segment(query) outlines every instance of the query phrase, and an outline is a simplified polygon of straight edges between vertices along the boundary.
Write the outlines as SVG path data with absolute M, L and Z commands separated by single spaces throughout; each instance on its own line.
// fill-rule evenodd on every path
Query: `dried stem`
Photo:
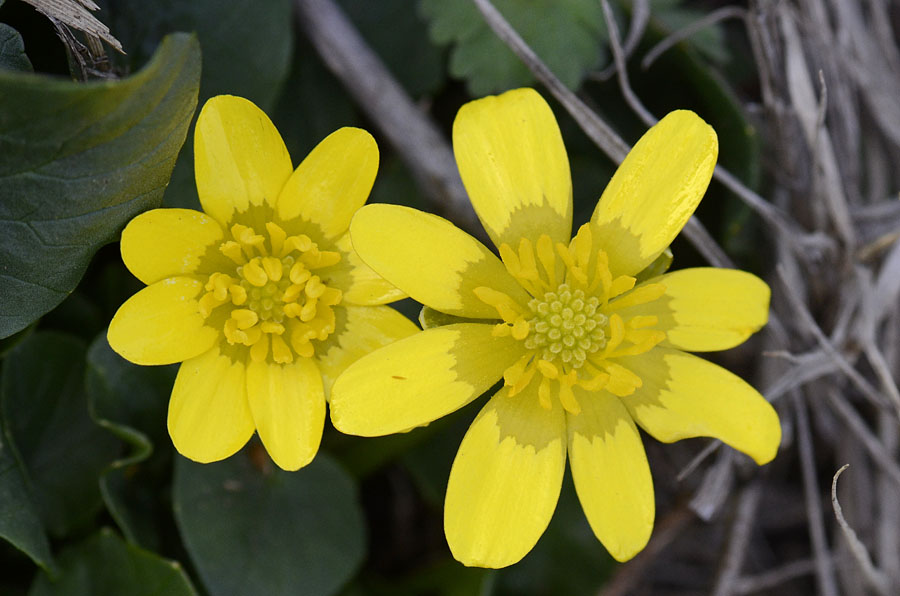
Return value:
M 856 533 L 849 525 L 844 518 L 841 506 L 837 497 L 837 482 L 839 477 L 850 465 L 844 464 L 833 476 L 831 491 L 831 498 L 835 516 L 842 531 L 849 544 L 851 552 L 859 565 L 870 588 L 882 596 L 889 596 L 889 592 L 887 578 L 878 570 L 873 565 L 868 551 L 865 546 L 859 539 Z

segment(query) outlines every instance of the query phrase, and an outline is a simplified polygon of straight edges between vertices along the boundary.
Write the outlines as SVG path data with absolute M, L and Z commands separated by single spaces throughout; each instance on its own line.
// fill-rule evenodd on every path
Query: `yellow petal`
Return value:
M 616 311 L 625 319 L 643 315 L 656 316 L 659 322 L 653 326 L 666 332 L 666 340 L 660 345 L 693 351 L 711 351 L 728 349 L 740 344 L 767 323 L 770 291 L 766 283 L 752 274 L 737 270 L 706 268 L 693 268 L 673 272 L 645 282 L 665 285 L 665 293 L 661 299 Z M 615 300 L 610 307 L 615 309 Z
M 303 161 L 291 176 L 278 198 L 278 214 L 282 220 L 287 221 L 299 218 L 318 225 L 326 238 L 336 238 L 348 229 L 352 216 L 365 202 L 373 185 L 378 167 L 379 157 L 377 146 L 371 135 L 362 129 L 346 127 L 335 131 L 318 144 Z
M 349 366 L 361 357 L 395 341 L 412 335 L 420 330 L 414 323 L 392 308 L 385 306 L 360 306 L 346 305 L 341 309 L 345 315 L 339 316 L 335 332 L 329 337 L 325 351 L 318 356 L 319 364 L 325 385 L 326 395 L 330 394 L 330 388 L 339 375 Z
M 716 132 L 693 112 L 680 110 L 670 113 L 643 135 L 619 167 L 601 197 L 592 217 L 593 236 L 596 243 L 608 253 L 610 270 L 613 276 L 634 275 L 652 262 L 675 238 L 696 208 L 706 190 L 716 162 L 718 147 Z
M 174 445 L 183 456 L 202 463 L 217 461 L 231 456 L 243 447 L 254 432 L 254 424 L 247 400 L 244 364 L 221 354 L 216 347 L 197 357 L 182 363 L 176 378 L 168 410 L 168 429 Z
M 447 540 L 454 557 L 465 565 L 498 568 L 516 563 L 532 549 L 550 521 L 560 493 L 566 459 L 565 418 L 561 406 L 554 400 L 550 411 L 541 407 L 537 394 L 538 381 L 534 381 L 522 392 L 510 398 L 506 387 L 493 397 L 475 419 L 464 438 L 454 461 L 449 479 L 445 502 L 444 525 Z
M 248 100 L 238 97 L 224 95 L 211 98 L 203 107 L 197 121 L 194 140 L 195 172 L 198 194 L 204 211 L 224 225 L 230 221 L 235 211 L 243 212 L 253 205 L 267 204 L 273 207 L 292 170 L 291 159 L 280 135 L 265 113 Z
M 329 286 L 342 290 L 342 302 L 359 305 L 371 305 L 386 304 L 407 297 L 404 292 L 383 278 L 367 265 L 362 260 L 353 248 L 350 239 L 349 231 L 336 241 L 335 247 L 341 252 L 341 261 L 327 272 Z
M 395 342 L 361 358 L 349 366 L 333 385 L 330 400 L 332 424 L 341 432 L 365 436 L 376 436 L 405 431 L 431 422 L 462 407 L 488 389 L 501 378 L 503 371 L 514 363 L 522 354 L 521 342 L 508 338 L 492 337 L 493 324 L 463 323 L 427 330 Z
M 444 313 L 474 318 L 498 318 L 497 310 L 477 298 L 474 292 L 476 287 L 487 286 L 505 293 L 521 304 L 527 304 L 530 297 L 507 271 L 500 260 L 479 242 L 443 218 L 405 207 L 374 203 L 359 210 L 351 225 L 351 237 L 354 247 L 365 263 L 390 282 L 416 300 Z
M 761 466 L 773 459 L 780 443 L 781 429 L 778 415 L 769 403 L 752 387 L 737 376 L 722 368 L 697 357 L 670 348 L 656 348 L 638 356 L 619 358 L 621 363 L 641 377 L 643 384 L 635 393 L 622 400 L 636 422 L 647 432 L 662 442 L 671 442 L 685 438 L 704 436 L 716 438 L 751 457 Z
M 223 257 L 217 248 L 223 237 L 223 232 L 220 225 L 202 212 L 185 209 L 155 209 L 143 213 L 132 219 L 122 232 L 121 243 L 122 258 L 129 270 L 139 279 L 148 285 L 163 279 L 196 271 L 202 257 L 208 254 L 213 262 L 221 262 Z
M 247 366 L 247 394 L 253 418 L 260 438 L 273 461 L 284 470 L 294 471 L 310 463 L 317 453 L 322 436 L 325 414 L 325 401 L 321 375 L 316 365 L 311 359 L 299 357 L 289 364 L 272 364 L 265 362 L 250 362 Z
M 219 331 L 205 325 L 205 319 L 200 315 L 197 297 L 203 290 L 203 284 L 196 280 L 184 277 L 173 277 L 155 283 L 135 294 L 120 307 L 110 323 L 107 336 L 110 346 L 123 357 L 136 364 L 151 365 L 169 364 L 186 360 L 202 354 L 211 348 L 219 336 Z
M 461 176 L 472 203 L 487 232 L 497 246 L 505 242 L 517 248 L 520 237 L 528 237 L 534 244 L 540 235 L 546 233 L 555 241 L 568 243 L 571 235 L 572 209 L 572 189 L 569 163 L 558 125 L 548 105 L 536 91 L 527 88 L 510 91 L 498 96 L 491 96 L 464 104 L 453 123 L 453 149 Z
M 567 414 L 569 459 L 577 494 L 594 533 L 613 557 L 619 561 L 626 561 L 642 550 L 649 540 L 653 528 L 655 509 L 652 479 L 640 435 L 630 415 L 618 398 L 605 391 L 589 393 L 576 386 L 574 390 L 583 411 L 577 415 Z

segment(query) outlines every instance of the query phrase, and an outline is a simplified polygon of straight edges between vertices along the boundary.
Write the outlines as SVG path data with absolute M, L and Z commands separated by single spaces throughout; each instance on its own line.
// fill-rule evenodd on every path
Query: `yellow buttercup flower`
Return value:
M 168 428 L 177 451 L 198 462 L 218 461 L 237 452 L 256 431 L 274 462 L 283 469 L 295 470 L 309 463 L 317 452 L 323 429 L 327 393 L 338 374 L 361 355 L 418 330 L 414 324 L 385 304 L 405 295 L 362 263 L 351 247 L 347 230 L 353 214 L 365 203 L 379 166 L 376 141 L 364 130 L 344 127 L 325 138 L 294 171 L 285 145 L 269 118 L 252 103 L 239 97 L 219 96 L 208 100 L 197 119 L 194 148 L 197 189 L 205 213 L 184 209 L 156 209 L 135 217 L 122 232 L 121 253 L 128 270 L 149 286 L 124 303 L 111 321 L 107 337 L 112 348 L 131 362 L 148 366 L 181 362 L 169 405 Z
M 638 426 L 663 443 L 696 436 L 714 436 L 763 464 L 773 459 L 780 441 L 780 424 L 774 409 L 749 385 L 732 373 L 684 351 L 724 350 L 740 344 L 767 322 L 769 287 L 757 277 L 740 271 L 709 268 L 686 269 L 637 282 L 638 276 L 662 254 L 696 208 L 710 180 L 718 152 L 715 131 L 691 111 L 673 111 L 643 136 L 615 173 L 590 219 L 571 240 L 572 194 L 568 160 L 558 127 L 549 107 L 534 90 L 522 89 L 468 103 L 460 110 L 453 127 L 454 150 L 461 176 L 480 219 L 501 258 L 444 219 L 400 206 L 374 205 L 362 208 L 351 224 L 351 239 L 361 258 L 386 279 L 432 309 L 465 319 L 413 335 L 363 357 L 348 368 L 332 387 L 331 418 L 337 429 L 350 434 L 381 435 L 424 425 L 465 405 L 502 379 L 503 387 L 489 400 L 466 433 L 451 470 L 445 503 L 445 531 L 453 556 L 467 565 L 502 567 L 519 561 L 532 548 L 549 523 L 558 498 L 568 455 L 577 493 L 594 533 L 616 560 L 626 561 L 646 546 L 654 521 L 653 485 Z

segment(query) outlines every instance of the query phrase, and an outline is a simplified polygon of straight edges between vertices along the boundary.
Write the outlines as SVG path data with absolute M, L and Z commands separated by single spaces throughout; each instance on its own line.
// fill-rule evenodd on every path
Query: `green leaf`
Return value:
M 55 568 L 46 533 L 38 511 L 29 493 L 21 466 L 4 439 L 0 444 L 0 536 L 14 546 L 29 556 L 35 563 L 48 570 Z
M 23 475 L 30 486 L 33 500 L 46 527 L 54 536 L 64 536 L 90 520 L 102 505 L 97 481 L 100 473 L 117 452 L 118 442 L 93 422 L 89 416 L 84 388 L 85 345 L 80 341 L 67 335 L 38 331 L 9 353 L 4 362 L 4 372 L 0 389 L 0 407 L 8 441 L 6 446 L 20 463 Z
M 104 529 L 79 545 L 66 549 L 60 557 L 62 571 L 56 581 L 51 581 L 45 573 L 38 576 L 32 586 L 28 596 L 93 596 L 106 595 L 151 596 L 196 596 L 197 594 L 185 572 L 177 562 L 169 561 L 149 552 L 125 543 L 109 529 Z
M 0 338 L 16 333 L 60 303 L 76 286 L 94 252 L 104 244 L 115 239 L 126 221 L 141 212 L 159 205 L 196 104 L 199 73 L 199 47 L 193 36 L 177 35 L 166 39 L 150 64 L 135 76 L 121 81 L 79 84 L 43 76 L 0 71 L 0 197 L 0 320 Z
M 270 115 L 283 138 L 294 163 L 298 164 L 322 139 L 342 126 L 360 126 L 360 120 L 355 107 L 341 84 L 322 63 L 313 47 L 307 41 L 297 40 L 290 72 L 275 108 Z M 376 182 L 382 175 L 380 170 Z M 193 185 L 192 171 L 190 181 Z
M 664 28 L 671 32 L 678 31 L 690 25 L 706 16 L 707 12 L 683 6 L 685 0 L 651 0 L 650 8 L 653 18 L 661 22 Z M 705 57 L 720 63 L 726 62 L 729 58 L 729 52 L 725 42 L 725 33 L 719 24 L 703 28 L 690 36 L 685 42 L 700 51 Z
M 9 70 L 30 72 L 33 71 L 33 67 L 25 52 L 24 42 L 20 34 L 12 27 L 4 23 L 0 23 L 0 70 L 5 69 Z
M 143 63 L 154 50 L 164 35 L 175 31 L 194 31 L 203 49 L 203 64 L 199 97 L 200 105 L 216 94 L 230 94 L 248 98 L 268 113 L 273 108 L 289 69 L 293 44 L 293 32 L 290 0 L 190 0 L 158 0 L 152 3 L 141 0 L 108 0 L 104 3 L 109 15 L 108 24 L 120 40 L 128 53 L 129 67 L 134 68 Z M 167 207 L 200 208 L 194 181 L 192 134 L 180 154 L 164 199 Z
M 356 593 L 367 596 L 420 596 L 424 594 L 431 596 L 489 596 L 494 593 L 493 588 L 497 574 L 497 570 L 473 567 L 464 567 L 449 556 L 445 558 L 431 561 L 422 567 L 418 567 L 410 574 L 398 577 L 368 579 L 363 582 Z
M 410 95 L 416 97 L 436 92 L 443 83 L 443 52 L 429 41 L 423 19 L 416 13 L 415 6 L 418 0 L 380 0 L 376 2 L 369 0 L 340 0 L 341 5 L 360 33 Z
M 605 53 L 607 35 L 600 3 L 595 0 L 495 0 L 494 5 L 508 20 L 513 27 L 566 86 L 576 90 L 589 71 L 599 66 Z M 421 11 L 430 22 L 430 35 L 437 44 L 453 44 L 450 59 L 450 71 L 453 76 L 465 79 L 472 96 L 480 96 L 531 84 L 533 79 L 528 70 L 521 62 L 490 29 L 471 0 L 421 0 Z
M 0 340 L 0 358 L 4 357 L 7 353 L 18 345 L 34 331 L 35 325 L 30 325 L 22 330 Z
M 159 489 L 169 471 L 169 464 L 173 450 L 164 424 L 169 396 L 178 366 L 154 367 L 139 366 L 129 363 L 113 351 L 102 334 L 91 344 L 87 357 L 88 365 L 86 383 L 91 414 L 97 423 L 127 443 L 131 448 L 127 456 L 115 461 L 101 474 L 100 485 L 102 496 L 107 508 L 128 541 L 140 544 L 148 548 L 157 549 L 162 542 L 158 520 L 168 516 L 169 503 Z
M 153 2 L 142 0 L 107 0 L 98 2 L 108 17 L 106 22 L 122 43 L 127 55 L 123 57 L 129 68 L 135 69 L 145 63 L 157 48 L 165 35 L 179 31 L 194 31 L 203 51 L 200 102 L 216 94 L 234 94 L 251 100 L 265 110 L 272 107 L 288 71 L 292 54 L 293 34 L 290 0 L 191 0 L 157 0 Z
M 176 518 L 186 547 L 206 587 L 212 596 L 263 594 L 270 596 L 303 594 L 309 596 L 333 594 L 355 574 L 364 554 L 364 529 L 355 486 L 350 477 L 325 454 L 320 453 L 310 465 L 294 473 L 272 469 L 266 456 L 252 457 L 261 447 L 256 443 L 224 462 L 203 465 L 177 458 L 173 494 Z

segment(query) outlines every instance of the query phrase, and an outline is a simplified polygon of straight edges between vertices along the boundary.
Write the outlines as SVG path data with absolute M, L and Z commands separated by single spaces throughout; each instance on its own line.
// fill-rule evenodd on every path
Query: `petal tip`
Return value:
M 749 456 L 759 465 L 762 466 L 767 464 L 774 460 L 780 447 L 782 436 L 782 431 L 780 419 L 776 411 L 769 402 L 765 402 L 768 407 L 767 412 L 764 416 L 765 420 L 760 423 L 760 433 L 761 438 L 760 443 L 757 448 L 751 451 L 744 452 Z M 764 399 L 761 395 L 759 399 Z

